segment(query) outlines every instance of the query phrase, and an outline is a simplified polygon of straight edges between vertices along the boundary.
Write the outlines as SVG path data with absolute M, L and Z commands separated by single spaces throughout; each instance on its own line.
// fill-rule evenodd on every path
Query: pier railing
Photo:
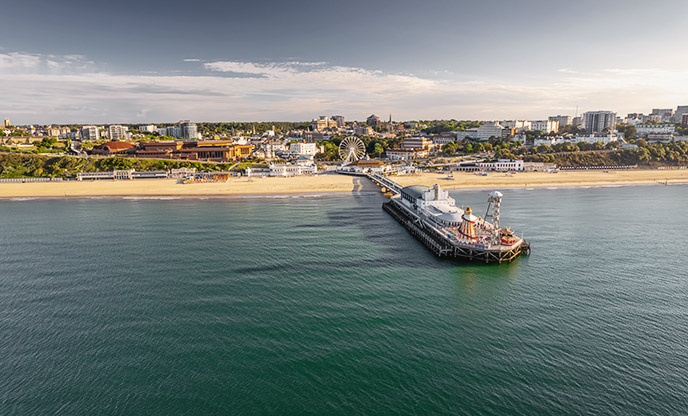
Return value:
M 376 173 L 369 173 L 368 176 L 369 179 L 380 186 L 394 193 L 399 194 L 401 193 L 402 186 L 393 181 L 388 178 Z

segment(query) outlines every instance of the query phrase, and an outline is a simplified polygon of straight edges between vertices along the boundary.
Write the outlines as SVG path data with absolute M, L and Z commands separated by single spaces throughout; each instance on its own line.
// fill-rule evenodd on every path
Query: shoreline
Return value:
M 366 178 L 334 174 L 319 175 L 284 178 L 232 178 L 225 182 L 182 184 L 170 179 L 143 179 L 127 181 L 83 181 L 12 183 L 0 183 L 0 199 L 43 198 L 131 198 L 142 199 L 147 197 L 151 199 L 172 198 L 251 198 L 262 197 L 271 198 L 322 195 L 360 195 L 380 193 L 380 188 Z M 454 172 L 454 179 L 447 179 L 447 174 L 427 173 L 405 176 L 394 176 L 390 178 L 403 186 L 417 184 L 431 186 L 436 183 L 446 189 L 460 190 L 529 189 L 542 188 L 557 189 L 574 188 L 688 184 L 688 170 L 651 170 L 611 171 L 607 173 L 600 171 L 574 171 L 554 173 L 527 172 L 510 175 L 492 172 L 485 176 L 478 176 L 471 173 Z
M 176 200 L 221 200 L 244 199 L 276 199 L 299 198 L 339 197 L 354 196 L 371 196 L 383 193 L 379 190 L 375 191 L 351 192 L 342 191 L 275 193 L 217 194 L 173 194 L 165 195 L 161 194 L 151 195 L 142 194 L 120 195 L 73 195 L 61 196 L 57 195 L 51 196 L 0 196 L 0 201 L 10 201 L 17 202 L 39 200 L 55 200 L 72 199 L 95 200 L 149 200 L 153 201 Z M 664 183 L 628 183 L 624 184 L 569 185 L 558 185 L 548 186 L 544 185 L 523 187 L 499 187 L 499 189 L 532 191 L 544 189 L 549 190 L 582 189 L 664 186 Z M 476 187 L 449 188 L 442 188 L 451 191 L 482 191 L 487 192 L 496 189 L 493 187 L 480 188 Z M 665 186 L 686 186 L 688 182 L 673 182 Z

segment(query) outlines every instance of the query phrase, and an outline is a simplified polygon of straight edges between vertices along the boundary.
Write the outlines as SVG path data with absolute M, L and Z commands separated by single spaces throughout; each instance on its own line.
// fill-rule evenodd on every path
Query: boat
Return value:
M 431 188 L 419 185 L 414 185 L 405 187 L 383 204 L 383 209 L 391 215 L 411 233 L 438 256 L 460 260 L 479 261 L 494 263 L 510 262 L 520 255 L 530 253 L 530 244 L 508 227 L 500 227 L 500 210 L 503 194 L 497 191 L 490 192 L 488 199 L 488 206 L 484 217 L 477 216 L 469 206 L 463 209 L 456 206 L 454 199 L 450 197 L 447 191 L 436 184 Z

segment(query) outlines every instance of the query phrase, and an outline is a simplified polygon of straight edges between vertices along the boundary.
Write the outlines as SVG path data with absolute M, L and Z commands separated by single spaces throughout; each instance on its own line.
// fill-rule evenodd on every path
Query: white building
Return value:
M 544 132 L 546 134 L 552 132 L 557 132 L 559 128 L 559 122 L 552 120 L 538 120 L 534 121 L 531 121 L 531 130 Z
M 290 152 L 294 154 L 303 155 L 309 155 L 314 156 L 318 152 L 318 148 L 316 143 L 297 142 L 290 145 Z
M 562 137 L 538 137 L 540 138 L 535 138 L 534 141 L 533 146 L 536 147 L 542 145 L 552 146 L 558 144 L 565 142 L 565 139 Z
M 81 130 L 81 138 L 85 140 L 98 140 L 99 138 L 99 128 L 96 126 L 83 126 Z
M 120 125 L 109 125 L 108 128 L 108 136 L 110 140 L 124 140 L 128 139 L 128 128 L 124 126 Z
M 442 146 L 450 143 L 455 142 L 456 136 L 455 134 L 441 134 L 443 135 L 439 135 L 432 137 L 432 141 L 435 146 Z
M 477 132 L 478 139 L 482 141 L 486 141 L 490 138 L 494 136 L 495 137 L 502 137 L 502 133 L 503 127 L 499 123 L 495 122 L 487 122 L 482 125 L 478 127 Z
M 168 127 L 166 128 L 157 128 L 157 134 L 160 136 L 167 136 L 177 138 L 181 138 L 181 131 L 179 127 Z
M 141 125 L 137 127 L 137 130 L 146 132 L 153 133 L 157 131 L 157 127 L 156 126 L 151 124 L 152 125 Z
M 179 122 L 179 126 L 180 136 L 174 136 L 176 137 L 186 139 L 200 139 L 201 135 L 198 132 L 197 125 L 194 123 L 192 123 L 188 120 L 183 120 Z
M 269 176 L 280 176 L 282 177 L 295 176 L 306 174 L 314 174 L 317 172 L 317 168 L 315 164 L 269 164 Z
M 561 115 L 558 115 L 554 116 L 550 116 L 548 119 L 551 121 L 556 121 L 559 123 L 559 127 L 570 125 L 572 124 L 572 118 L 571 116 Z
M 591 111 L 584 113 L 583 118 L 584 118 L 583 123 L 585 130 L 589 133 L 602 132 L 606 128 L 613 130 L 615 129 L 616 119 L 616 113 L 609 111 Z
M 474 129 L 469 129 L 461 131 L 457 131 L 456 134 L 456 139 L 457 141 L 461 140 L 465 138 L 477 139 L 478 137 L 478 129 L 476 128 L 472 128 Z
M 598 134 L 578 135 L 574 136 L 570 139 L 565 140 L 574 143 L 579 143 L 583 142 L 590 143 L 595 143 L 600 142 L 606 145 L 607 143 L 615 142 L 619 140 L 619 135 L 615 132 L 610 132 L 606 134 Z
M 513 128 L 519 132 L 524 131 L 531 130 L 531 122 L 526 120 L 506 120 L 499 123 L 505 128 L 509 128 L 509 129 Z
M 495 162 L 479 162 L 475 164 L 482 168 L 487 170 L 502 171 L 523 171 L 524 163 L 523 165 L 523 160 L 503 159 L 499 159 Z
M 430 138 L 419 136 L 414 137 L 408 137 L 403 139 L 403 149 L 426 149 L 430 150 L 434 147 L 433 140 L 429 139 Z
M 640 124 L 636 126 L 637 134 L 641 136 L 645 136 L 649 134 L 673 134 L 675 131 L 675 124 Z

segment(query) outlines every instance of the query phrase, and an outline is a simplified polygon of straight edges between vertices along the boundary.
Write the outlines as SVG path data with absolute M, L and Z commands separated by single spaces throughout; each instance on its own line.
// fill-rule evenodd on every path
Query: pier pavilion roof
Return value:
M 420 185 L 413 185 L 402 188 L 401 192 L 406 194 L 415 198 L 422 198 L 424 192 L 428 191 L 430 188 L 426 186 Z

